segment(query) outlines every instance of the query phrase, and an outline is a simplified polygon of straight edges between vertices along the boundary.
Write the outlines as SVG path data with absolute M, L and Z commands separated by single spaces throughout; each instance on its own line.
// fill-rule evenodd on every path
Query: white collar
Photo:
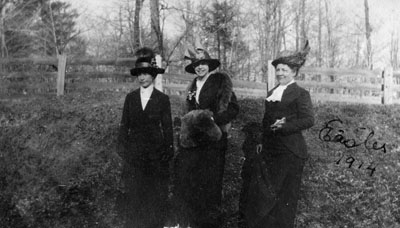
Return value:
M 140 88 L 140 92 L 144 94 L 148 95 L 152 93 L 154 89 L 154 84 L 150 84 L 147 88 L 141 87 Z
M 152 93 L 154 89 L 154 84 L 149 85 L 147 88 L 140 87 L 140 96 L 142 107 L 143 111 L 144 110 L 147 104 L 150 99 Z
M 207 79 L 208 79 L 211 74 L 212 73 L 208 73 L 208 74 L 201 78 L 202 79 L 198 78 L 197 77 L 196 84 L 196 95 L 195 97 L 197 102 L 199 103 L 199 100 L 200 92 Z
M 295 82 L 293 79 L 292 81 L 291 81 L 285 85 L 280 85 L 273 90 L 272 94 L 268 97 L 265 99 L 268 101 L 281 101 L 283 93 L 287 87 Z

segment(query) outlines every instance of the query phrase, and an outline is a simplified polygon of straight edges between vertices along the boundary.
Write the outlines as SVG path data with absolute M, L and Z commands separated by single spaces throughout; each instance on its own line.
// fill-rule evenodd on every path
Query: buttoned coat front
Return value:
M 310 96 L 309 92 L 297 85 L 297 83 L 293 83 L 288 86 L 283 93 L 279 110 L 269 110 L 270 105 L 265 105 L 266 108 L 263 120 L 264 135 L 263 140 L 264 145 L 269 144 L 271 140 L 278 138 L 283 144 L 289 150 L 297 156 L 301 158 L 307 158 L 307 148 L 305 140 L 301 131 L 312 127 L 314 123 L 314 115 Z M 269 127 L 278 119 L 280 119 L 284 117 L 286 118 L 286 122 L 281 129 L 274 132 Z M 267 93 L 269 97 L 276 87 Z M 274 137 L 270 137 L 273 135 L 274 133 Z
M 173 156 L 173 138 L 171 112 L 169 97 L 156 89 L 154 89 L 144 110 L 142 108 L 140 94 L 140 88 L 126 95 L 120 126 L 119 139 L 119 147 L 118 151 L 124 162 L 122 174 L 122 178 L 125 188 L 125 193 L 122 201 L 124 205 L 122 210 L 126 220 L 126 227 L 163 227 L 167 214 L 167 207 L 169 176 L 169 161 L 162 158 Z
M 156 89 L 154 89 L 144 110 L 142 108 L 140 94 L 140 88 L 128 94 L 125 100 L 120 128 L 120 142 L 124 148 L 121 155 L 128 163 L 137 164 L 146 161 L 151 161 L 160 160 L 162 153 L 168 152 L 170 153 L 173 151 L 169 151 L 173 144 L 173 135 L 170 104 L 169 97 Z
M 262 152 L 252 161 L 250 174 L 246 177 L 244 189 L 246 190 L 242 206 L 246 218 L 246 222 L 249 228 L 273 227 L 290 228 L 294 228 L 294 221 L 301 184 L 301 180 L 304 164 L 307 157 L 307 148 L 305 140 L 301 131 L 310 128 L 314 123 L 313 109 L 309 92 L 299 86 L 295 83 L 291 83 L 284 91 L 282 95 L 281 101 L 265 101 L 265 111 L 263 121 L 263 133 Z M 286 121 L 281 128 L 275 130 L 271 130 L 271 126 L 279 119 L 285 117 Z M 275 89 L 268 93 L 268 98 Z

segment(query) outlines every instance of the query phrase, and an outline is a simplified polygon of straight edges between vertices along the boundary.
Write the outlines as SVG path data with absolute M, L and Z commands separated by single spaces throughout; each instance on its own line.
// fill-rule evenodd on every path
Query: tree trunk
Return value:
M 268 61 L 266 57 L 265 44 L 264 42 L 265 38 L 265 32 L 266 24 L 263 28 L 263 26 L 259 26 L 259 32 L 260 36 L 258 42 L 259 43 L 258 48 L 260 56 L 261 66 L 261 71 L 262 81 L 267 81 L 267 73 L 266 75 L 267 69 L 267 61 Z M 260 17 L 258 20 L 261 21 Z M 259 22 L 262 24 L 265 24 L 263 23 Z
M 399 39 L 397 33 L 395 36 L 392 32 L 391 42 L 390 53 L 390 61 L 391 65 L 395 71 L 396 70 L 398 69 L 398 55 Z
M 122 8 L 120 5 L 119 12 L 119 29 L 118 34 L 117 49 L 115 55 L 115 56 L 119 57 L 120 53 L 121 46 L 123 33 L 124 33 L 123 28 L 123 23 L 122 12 Z
M 134 53 L 136 49 L 135 46 L 135 40 L 134 27 L 135 15 L 134 10 L 131 5 L 130 2 L 130 0 L 128 0 L 126 4 L 126 6 L 128 14 L 127 22 L 128 26 L 128 31 L 129 37 L 128 44 L 130 48 L 130 52 L 133 53 Z
M 301 24 L 301 32 L 300 49 L 303 48 L 307 39 L 306 22 L 306 10 L 305 12 L 306 4 L 306 0 L 301 0 L 300 5 Z
M 51 4 L 52 4 L 50 0 L 49 5 L 49 11 L 51 22 L 52 30 L 53 40 L 55 48 L 55 51 L 57 56 L 61 54 L 62 50 L 59 50 L 57 39 L 56 31 L 55 26 L 55 24 L 53 16 L 53 12 Z
M 232 68 L 233 58 L 233 53 L 236 52 L 237 44 L 235 41 L 236 41 L 236 31 L 237 27 L 234 27 L 233 29 L 232 46 L 230 51 L 228 63 L 227 62 L 228 69 L 231 69 Z
M 322 10 L 321 1 L 318 1 L 318 46 L 317 63 L 318 67 L 322 67 Z
M 295 22 L 296 38 L 296 50 L 299 50 L 300 42 L 300 35 L 301 37 L 300 32 L 300 10 L 301 0 L 300 0 L 298 6 L 295 11 Z
M 276 5 L 274 12 L 274 34 L 273 51 L 272 56 L 275 57 L 278 55 L 281 48 L 282 40 L 283 29 L 282 20 L 282 4 L 279 0 L 278 2 L 277 0 Z
M 186 0 L 185 9 L 183 13 L 182 14 L 182 18 L 184 19 L 186 30 L 186 34 L 185 39 L 186 43 L 191 43 L 194 36 L 193 28 L 194 26 L 195 20 L 191 14 L 190 12 L 192 12 L 192 4 L 190 0 Z
M 359 38 L 357 36 L 356 47 L 356 55 L 355 66 L 358 67 L 359 67 L 360 63 L 359 65 L 360 54 L 360 51 L 361 47 Z
M 369 20 L 369 11 L 368 0 L 364 0 L 365 12 L 365 32 L 367 43 L 367 66 L 370 70 L 371 69 L 373 68 L 372 63 L 372 50 L 371 39 L 371 35 L 372 29 Z
M 5 12 L 8 7 L 9 4 L 7 2 L 6 4 L 2 5 L 1 9 L 0 22 L 0 33 L 1 41 L 0 39 L 1 44 L 0 49 L 1 47 L 1 58 L 8 57 L 8 53 L 7 48 L 5 36 L 5 26 L 4 19 L 6 15 L 4 14 L 7 12 Z
M 328 67 L 334 67 L 335 63 L 335 54 L 333 49 L 332 38 L 332 30 L 329 17 L 329 7 L 328 0 L 325 0 L 326 19 L 327 33 L 328 38 L 327 36 L 328 58 Z
M 161 29 L 160 24 L 160 15 L 159 4 L 159 0 L 152 0 L 150 1 L 151 21 L 151 39 L 153 43 L 153 44 L 156 48 L 155 49 L 161 56 L 164 60 L 163 42 L 163 38 Z
M 133 49 L 136 50 L 140 48 L 141 46 L 141 41 L 140 36 L 141 38 L 140 29 L 140 13 L 142 5 L 144 0 L 136 0 L 135 7 L 133 31 L 133 38 L 134 40 L 133 45 Z

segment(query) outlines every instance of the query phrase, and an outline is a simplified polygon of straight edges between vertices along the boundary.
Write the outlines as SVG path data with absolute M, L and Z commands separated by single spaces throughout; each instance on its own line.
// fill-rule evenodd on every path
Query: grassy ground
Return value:
M 26 96 L 18 98 L 0 100 L 0 227 L 120 227 L 120 222 L 116 216 L 113 206 L 115 198 L 120 188 L 119 177 L 121 161 L 115 152 L 116 135 L 126 93 L 82 91 L 59 98 L 52 96 Z M 298 227 L 400 227 L 400 179 L 398 173 L 400 166 L 399 158 L 400 106 L 328 104 L 314 104 L 316 123 L 314 127 L 304 133 L 306 138 L 311 156 L 306 165 L 296 223 Z M 253 100 L 240 100 L 241 112 L 238 118 L 234 121 L 229 142 L 224 183 L 224 209 L 226 213 L 226 227 L 236 227 L 236 214 L 241 182 L 240 173 L 243 156 L 241 146 L 245 136 L 240 130 L 246 123 L 254 121 L 260 122 L 263 114 L 263 99 Z M 373 147 L 374 141 L 379 146 L 385 144 L 386 154 L 380 150 L 366 149 L 364 144 L 354 148 L 346 148 L 342 143 L 326 142 L 319 139 L 319 133 L 326 122 L 339 117 L 344 123 L 334 127 L 344 131 L 343 135 L 348 139 L 352 138 L 362 142 L 370 132 L 374 132 L 373 137 L 368 140 L 367 147 Z M 176 97 L 171 97 L 173 112 L 173 116 L 179 116 L 183 101 Z M 367 128 L 360 133 L 360 127 Z

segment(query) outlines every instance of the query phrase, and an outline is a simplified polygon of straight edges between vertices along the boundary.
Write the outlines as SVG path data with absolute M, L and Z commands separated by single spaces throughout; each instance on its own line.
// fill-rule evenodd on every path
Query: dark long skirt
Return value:
M 124 166 L 122 177 L 125 187 L 125 192 L 123 195 L 121 212 L 125 221 L 125 228 L 163 228 L 168 211 L 168 186 L 169 176 L 168 163 L 164 163 L 159 161 L 148 161 L 142 164 L 128 165 Z
M 190 226 L 194 228 L 219 228 L 222 224 L 221 208 L 222 188 L 222 183 L 225 159 L 226 143 L 226 135 L 217 143 L 210 143 L 201 147 L 192 148 L 188 149 L 180 148 L 175 160 L 174 188 L 174 195 L 173 200 L 176 223 L 183 227 Z
M 248 180 L 247 195 L 244 200 L 245 219 L 248 228 L 290 228 L 294 227 L 294 223 L 299 196 L 302 174 L 305 160 L 298 157 L 289 151 L 283 151 L 283 153 L 267 154 L 260 155 L 259 158 L 254 160 L 252 166 L 252 172 Z

